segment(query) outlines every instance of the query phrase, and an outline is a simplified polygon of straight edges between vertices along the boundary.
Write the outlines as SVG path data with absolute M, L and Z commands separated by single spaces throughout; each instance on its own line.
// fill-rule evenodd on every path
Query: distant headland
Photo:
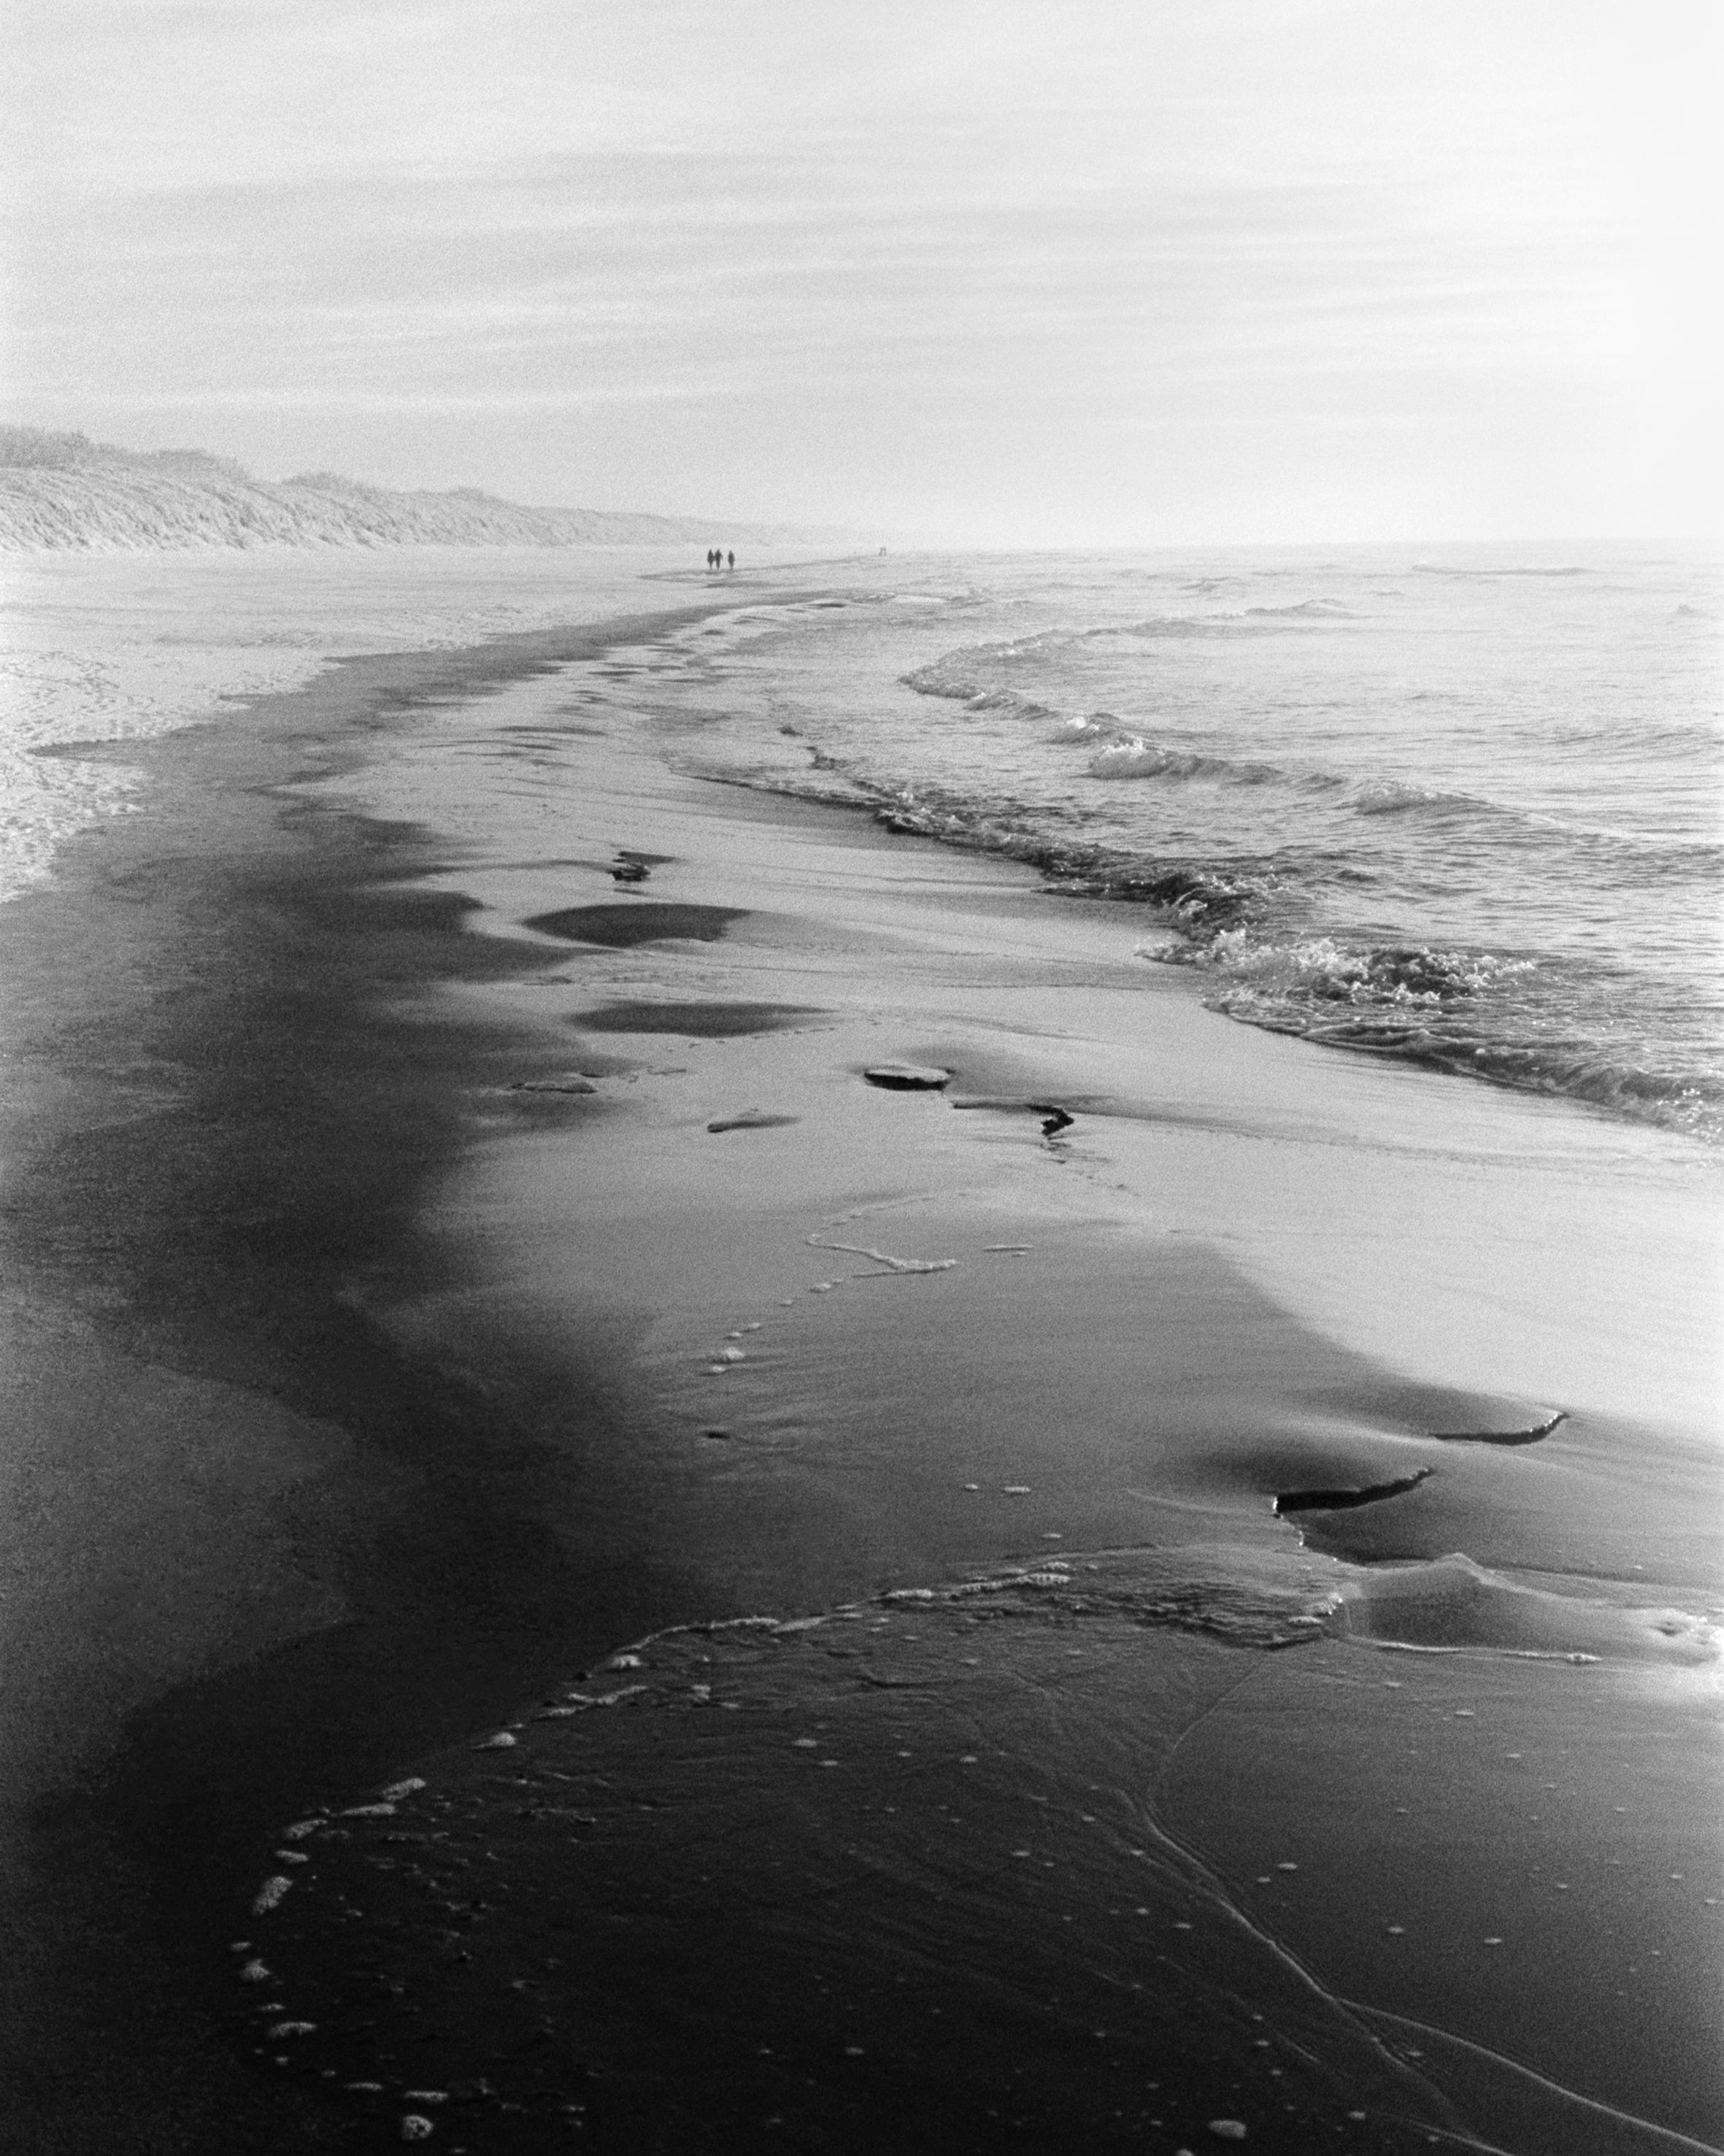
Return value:
M 232 459 L 196 449 L 138 452 L 92 440 L 83 434 L 0 425 L 0 551 L 143 552 L 290 547 L 516 547 L 711 545 L 717 536 L 759 546 L 817 543 L 837 535 L 786 525 L 741 525 L 727 519 L 521 506 L 469 487 L 438 492 L 390 490 L 328 471 L 307 472 L 276 483 L 257 480 Z

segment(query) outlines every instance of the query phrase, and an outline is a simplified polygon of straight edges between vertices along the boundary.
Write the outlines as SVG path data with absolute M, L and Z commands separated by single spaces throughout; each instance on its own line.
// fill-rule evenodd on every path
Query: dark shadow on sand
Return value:
M 618 1000 L 574 1015 L 569 1022 L 585 1033 L 654 1033 L 715 1039 L 755 1035 L 786 1029 L 825 1014 L 816 1008 L 761 1002 L 651 1002 Z
M 623 949 L 647 942 L 672 940 L 716 941 L 723 936 L 731 922 L 746 917 L 746 910 L 721 906 L 643 901 L 636 904 L 593 905 L 573 907 L 530 917 L 523 926 L 562 940 Z

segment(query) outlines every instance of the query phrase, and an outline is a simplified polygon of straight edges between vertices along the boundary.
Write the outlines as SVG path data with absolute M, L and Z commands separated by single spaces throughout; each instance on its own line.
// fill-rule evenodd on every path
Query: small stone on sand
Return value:
M 868 1083 L 889 1090 L 941 1090 L 949 1083 L 952 1073 L 937 1068 L 898 1063 L 888 1063 L 869 1067 L 864 1074 Z
M 518 1741 L 513 1733 L 504 1730 L 475 1745 L 474 1749 L 497 1749 L 513 1748 Z

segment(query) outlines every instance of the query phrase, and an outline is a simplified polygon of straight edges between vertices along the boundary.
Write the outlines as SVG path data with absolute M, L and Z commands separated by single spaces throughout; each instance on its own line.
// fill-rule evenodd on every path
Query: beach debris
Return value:
M 1219 2118 L 1208 2122 L 1208 2132 L 1216 2138 L 1231 2141 L 1242 2141 L 1248 2137 L 1248 2129 L 1244 2123 L 1230 2118 Z
M 986 1252 L 989 1254 L 1017 1255 L 1029 1254 L 1035 1247 L 1027 1244 L 996 1244 L 984 1246 Z
M 288 1876 L 277 1874 L 265 1880 L 254 1897 L 250 1908 L 254 1915 L 267 1914 L 277 1907 L 294 1883 Z
M 638 884 L 649 880 L 650 870 L 644 864 L 636 860 L 624 860 L 613 865 L 609 871 L 614 880 L 623 884 Z
M 972 1482 L 967 1482 L 962 1486 L 965 1491 L 973 1493 L 978 1492 L 980 1488 L 978 1484 Z
M 287 1840 L 296 1841 L 308 1838 L 326 1823 L 325 1818 L 319 1816 L 302 1819 L 281 1829 L 281 1838 Z
M 1016 1496 L 1028 1495 L 1032 1493 L 1031 1486 L 1014 1484 L 1003 1485 L 1003 1493 Z
M 553 1079 L 519 1081 L 511 1086 L 510 1091 L 517 1092 L 576 1096 L 590 1096 L 597 1093 L 598 1088 L 593 1081 L 577 1074 Z
M 271 2025 L 267 2032 L 268 2041 L 275 2041 L 315 2033 L 317 2025 L 312 2021 L 289 2020 L 278 2022 Z
M 396 1816 L 397 1808 L 393 1802 L 379 1800 L 351 1807 L 346 1809 L 337 1815 L 345 1818 L 378 1818 Z
M 429 2139 L 435 2131 L 433 2122 L 421 2114 L 408 2113 L 402 2117 L 399 2128 L 400 2138 L 403 2142 L 414 2143 Z
M 605 1666 L 615 1669 L 633 1669 L 643 1666 L 643 1657 L 635 1654 L 624 1652 L 617 1654 L 608 1658 Z
M 518 1740 L 511 1732 L 502 1731 L 479 1742 L 472 1748 L 478 1750 L 503 1749 L 516 1748 Z
M 719 1359 L 727 1364 L 738 1363 L 746 1359 L 745 1353 L 740 1347 L 726 1346 L 719 1351 Z
M 952 1073 L 936 1067 L 894 1062 L 869 1066 L 863 1074 L 867 1083 L 887 1090 L 938 1091 L 949 1084 Z
M 750 1109 L 711 1120 L 706 1127 L 710 1134 L 719 1134 L 736 1130 L 762 1130 L 788 1127 L 796 1124 L 800 1119 L 793 1115 L 765 1111 L 758 1109 Z
M 423 1778 L 411 1777 L 388 1785 L 379 1792 L 379 1799 L 394 1804 L 425 1789 L 428 1785 Z
M 1296 1861 L 1284 1861 L 1277 1864 L 1276 1869 L 1282 1873 L 1289 1873 L 1296 1872 L 1299 1867 Z
M 437 2089 L 406 2089 L 403 2092 L 404 2101 L 433 2106 L 447 2103 L 450 2099 L 449 2092 Z
M 238 1973 L 239 1980 L 245 1983 L 258 1984 L 271 1980 L 272 1972 L 260 1958 L 254 1958 L 247 1963 Z
M 305 1865 L 311 1861 L 304 1851 L 285 1849 L 278 1849 L 272 1852 L 280 1862 L 295 1866 Z
M 380 2082 L 359 2080 L 343 2084 L 343 2092 L 349 2094 L 370 2096 L 383 2093 L 384 2085 Z

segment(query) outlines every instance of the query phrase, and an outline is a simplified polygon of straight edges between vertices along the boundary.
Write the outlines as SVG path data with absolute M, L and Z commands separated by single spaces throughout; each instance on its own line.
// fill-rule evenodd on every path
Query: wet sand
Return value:
M 1044 898 L 1027 871 L 884 835 L 854 818 L 679 777 L 618 714 L 644 624 L 419 661 L 355 662 L 237 726 L 161 745 L 150 814 L 78 849 L 60 885 L 0 921 L 28 984 L 8 1224 L 29 1414 L 8 1788 L 34 1811 L 34 1871 L 18 1887 L 23 2146 L 189 2148 L 398 2143 L 410 2117 L 449 2148 L 977 2148 L 1065 2135 L 1090 2148 L 1219 2146 L 1235 2120 L 1255 2146 L 1640 2150 L 1718 2140 L 1717 1455 L 1705 1418 L 1703 1215 L 1659 1142 L 1414 1072 L 1388 1072 L 1226 1024 L 1131 960 L 1118 908 Z M 925 1092 L 870 1086 L 888 1061 L 949 1073 Z

